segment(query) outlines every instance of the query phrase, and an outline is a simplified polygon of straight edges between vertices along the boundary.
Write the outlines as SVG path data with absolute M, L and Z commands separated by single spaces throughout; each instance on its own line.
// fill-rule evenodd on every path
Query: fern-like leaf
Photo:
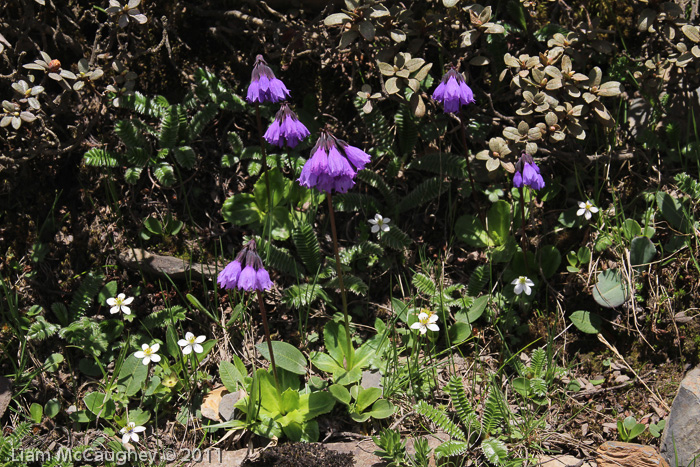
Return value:
M 300 285 L 293 285 L 284 290 L 282 300 L 288 307 L 298 309 L 312 304 L 320 298 L 326 303 L 330 303 L 330 298 L 323 288 L 318 284 L 302 284 Z
M 508 449 L 504 442 L 496 438 L 489 438 L 482 441 L 481 448 L 485 456 L 491 464 L 502 465 L 508 456 Z
M 532 373 L 533 377 L 539 378 L 543 376 L 545 372 L 547 363 L 547 354 L 545 348 L 538 348 L 532 352 L 530 366 Z
M 173 148 L 172 153 L 176 160 L 178 164 L 182 167 L 187 169 L 191 169 L 195 165 L 196 161 L 196 155 L 194 151 L 191 147 L 187 146 L 180 146 L 182 147 Z
M 143 148 L 147 147 L 147 142 L 144 136 L 135 123 L 129 120 L 120 120 L 115 125 L 114 130 L 126 147 L 127 149 L 138 148 Z
M 478 265 L 473 271 L 469 279 L 467 290 L 467 295 L 472 297 L 476 297 L 490 280 L 490 270 L 488 265 Z
M 454 407 L 460 420 L 465 428 L 468 438 L 471 438 L 472 433 L 480 434 L 481 425 L 473 408 L 470 403 L 463 385 L 463 379 L 457 376 L 453 376 L 446 387 L 446 391 L 450 396 Z
M 374 171 L 370 170 L 363 170 L 357 173 L 357 178 L 377 189 L 381 192 L 387 205 L 392 207 L 396 205 L 397 199 L 395 192 L 394 192 L 380 175 Z
M 500 424 L 504 421 L 505 417 L 503 396 L 497 388 L 492 387 L 484 407 L 484 411 L 481 424 L 483 433 L 489 434 Z
M 437 152 L 428 154 L 412 161 L 406 168 L 423 170 L 437 174 L 457 179 L 464 179 L 468 178 L 468 174 L 465 157 L 453 154 Z
M 292 229 L 292 236 L 297 252 L 309 274 L 314 275 L 318 272 L 322 261 L 319 243 L 311 224 L 303 223 Z
M 116 156 L 108 151 L 102 149 L 94 148 L 89 150 L 84 154 L 83 159 L 84 163 L 88 166 L 101 167 L 115 167 L 119 165 L 119 161 Z
M 163 162 L 156 165 L 154 170 L 154 174 L 161 185 L 165 186 L 169 186 L 175 183 L 176 178 L 173 167 L 168 163 Z
M 461 455 L 465 453 L 469 448 L 469 444 L 463 441 L 448 440 L 440 445 L 441 446 L 436 447 L 434 452 L 436 460 L 449 457 Z
M 177 305 L 170 308 L 164 308 L 151 313 L 141 320 L 146 329 L 151 330 L 159 327 L 163 328 L 174 325 L 181 321 L 185 320 L 187 310 L 181 306 Z
M 258 249 L 262 257 L 265 258 L 266 251 L 269 248 L 268 256 L 266 260 L 266 266 L 268 267 L 287 274 L 296 279 L 300 279 L 303 269 L 293 257 L 287 249 L 279 248 L 272 244 L 269 244 L 256 236 L 258 243 Z
M 437 291 L 436 285 L 431 278 L 421 273 L 415 273 L 412 279 L 412 283 L 417 290 L 421 293 L 431 298 L 436 295 Z
M 389 125 L 385 117 L 379 110 L 377 106 L 368 114 L 363 111 L 364 103 L 363 99 L 356 97 L 354 101 L 354 104 L 365 124 L 368 128 L 376 144 L 376 146 L 384 150 L 387 150 L 391 148 L 393 141 L 393 136 Z
M 132 147 L 127 149 L 125 153 L 125 157 L 129 164 L 133 166 L 140 167 L 145 167 L 149 163 L 150 159 L 150 154 L 148 150 L 142 147 Z
M 391 248 L 397 250 L 401 250 L 411 245 L 412 241 L 410 237 L 402 230 L 396 226 L 392 225 L 389 231 L 382 234 L 380 242 Z
M 452 421 L 445 412 L 437 408 L 431 406 L 424 401 L 420 400 L 414 407 L 414 410 L 428 419 L 449 435 L 452 438 L 466 443 L 466 438 L 459 426 Z
M 169 104 L 166 98 L 162 96 L 148 97 L 137 91 L 131 94 L 120 96 L 119 101 L 119 107 L 135 111 L 140 114 L 146 116 L 158 118 L 161 116 L 165 108 L 169 107 Z
M 349 248 L 344 249 L 340 252 L 341 262 L 346 265 L 350 265 L 354 261 L 367 257 L 371 255 L 380 256 L 384 254 L 384 248 L 374 242 L 368 241 L 363 241 L 362 243 L 356 244 Z
M 162 115 L 159 128 L 160 128 L 159 135 L 159 143 L 162 148 L 173 148 L 177 143 L 180 124 L 179 113 L 179 106 L 175 105 L 171 105 Z
M 194 115 L 189 126 L 189 140 L 191 141 L 199 137 L 207 125 L 216 117 L 219 112 L 219 107 L 213 102 L 207 104 L 198 112 Z
M 378 211 L 378 204 L 373 196 L 359 193 L 346 193 L 344 194 L 338 194 L 333 197 L 334 205 L 335 210 L 339 212 L 350 212 L 373 211 Z
M 361 296 L 365 296 L 368 291 L 368 287 L 366 283 L 356 276 L 349 274 L 343 274 L 344 285 L 347 290 L 351 291 L 357 295 Z M 330 288 L 339 288 L 339 282 L 337 277 L 336 277 L 327 282 L 326 286 Z
M 408 106 L 402 106 L 399 111 L 395 114 L 394 121 L 396 128 L 398 146 L 401 153 L 404 156 L 410 155 L 415 147 L 418 137 L 418 130 L 414 120 L 414 118 Z
M 58 332 L 59 326 L 52 323 L 47 322 L 43 316 L 37 316 L 35 322 L 30 325 L 27 335 L 27 340 L 35 340 L 39 341 L 44 340 Z
M 399 203 L 397 207 L 398 212 L 404 212 L 424 204 L 442 195 L 449 188 L 450 184 L 438 177 L 434 177 L 426 180 L 418 185 L 415 189 L 406 195 Z
M 92 303 L 93 299 L 99 293 L 104 281 L 104 277 L 100 274 L 89 272 L 84 278 L 78 289 L 74 294 L 69 309 L 72 321 L 79 319 L 83 316 Z

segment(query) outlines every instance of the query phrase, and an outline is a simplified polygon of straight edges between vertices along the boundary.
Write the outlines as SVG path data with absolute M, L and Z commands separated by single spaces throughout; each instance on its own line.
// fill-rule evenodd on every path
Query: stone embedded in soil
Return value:
M 240 392 L 235 392 L 233 393 L 225 394 L 222 398 L 220 402 L 218 410 L 220 415 L 223 420 L 228 421 L 232 419 L 235 413 L 235 405 L 241 397 Z
M 596 452 L 598 467 L 669 467 L 669 465 L 653 447 L 634 443 L 629 443 L 613 441 L 608 441 L 601 445 Z
M 537 463 L 538 467 L 593 467 L 590 462 L 585 462 L 575 457 L 570 455 L 552 456 L 544 455 L 540 455 L 537 459 Z
M 135 248 L 124 251 L 119 254 L 119 260 L 122 265 L 130 269 L 134 269 L 163 278 L 169 277 L 173 280 L 199 279 L 203 277 L 210 280 L 215 280 L 218 269 L 213 265 L 197 263 L 192 263 L 183 259 L 170 256 L 154 254 L 139 248 Z
M 666 424 L 661 441 L 661 454 L 672 467 L 686 467 L 696 456 L 700 455 L 700 415 L 700 367 L 690 370 L 681 383 L 677 394 L 672 405 L 671 411 Z M 678 465 L 674 464 L 677 455 Z
M 0 417 L 3 416 L 8 406 L 12 399 L 12 384 L 10 380 L 0 375 Z

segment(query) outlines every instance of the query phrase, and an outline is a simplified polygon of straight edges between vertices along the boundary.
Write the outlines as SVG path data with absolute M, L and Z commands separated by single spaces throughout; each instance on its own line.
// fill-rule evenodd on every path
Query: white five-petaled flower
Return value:
M 130 422 L 119 431 L 122 433 L 122 443 L 126 444 L 130 441 L 139 442 L 139 437 L 137 433 L 145 431 L 146 428 L 142 426 L 137 426 L 134 422 Z
M 200 344 L 206 340 L 206 336 L 202 335 L 195 337 L 193 333 L 187 332 L 184 339 L 180 339 L 178 342 L 179 346 L 183 347 L 182 352 L 184 355 L 188 355 L 193 351 L 198 354 L 203 352 L 203 348 Z
M 593 214 L 597 213 L 599 210 L 590 200 L 585 202 L 579 202 L 579 208 L 580 208 L 577 212 L 577 216 L 583 216 L 586 220 L 590 220 Z
M 389 223 L 391 222 L 391 218 L 384 218 L 381 214 L 376 214 L 374 219 L 369 219 L 369 223 L 372 224 L 371 231 L 372 233 L 376 233 L 380 231 L 384 232 L 388 232 L 390 229 Z
M 436 323 L 438 319 L 437 315 L 433 313 L 420 312 L 418 316 L 418 321 L 412 324 L 410 328 L 415 330 L 419 330 L 421 334 L 425 334 L 428 330 L 435 331 L 439 331 L 439 327 Z
M 159 362 L 162 358 L 156 353 L 159 349 L 159 343 L 155 343 L 150 346 L 147 344 L 142 344 L 142 350 L 134 353 L 135 357 L 142 360 L 143 365 L 148 365 L 151 361 L 155 362 Z
M 110 307 L 110 314 L 114 314 L 120 312 L 120 311 L 127 315 L 131 314 L 130 308 L 128 305 L 132 303 L 134 297 L 126 297 L 125 293 L 120 293 L 116 298 L 112 297 L 107 299 L 106 302 Z
M 524 276 L 520 276 L 511 282 L 514 286 L 514 291 L 516 295 L 520 295 L 524 291 L 526 295 L 530 295 L 532 291 L 531 287 L 534 287 L 534 282 L 529 279 L 528 277 Z

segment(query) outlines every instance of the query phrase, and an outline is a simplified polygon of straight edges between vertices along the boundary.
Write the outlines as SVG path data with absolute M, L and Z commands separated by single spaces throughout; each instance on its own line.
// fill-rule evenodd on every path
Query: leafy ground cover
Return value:
M 541 452 L 587 456 L 605 439 L 658 444 L 675 391 L 686 369 L 698 363 L 698 212 L 700 152 L 697 123 L 700 52 L 697 5 L 690 2 L 593 2 L 467 1 L 298 3 L 241 1 L 92 3 L 86 1 L 10 0 L 0 5 L 2 217 L 0 367 L 12 393 L 2 419 L 1 461 L 32 465 L 115 465 L 126 459 L 141 466 L 191 460 L 193 453 L 281 443 L 257 462 L 293 466 L 300 449 L 292 443 L 372 437 L 378 453 L 394 465 L 426 465 L 432 455 L 442 465 L 530 465 Z M 306 460 L 329 465 L 348 461 L 314 446 Z M 155 265 L 162 256 L 190 266 L 166 273 Z M 226 416 L 218 412 L 225 393 L 236 399 Z M 439 432 L 446 440 L 432 449 L 427 439 Z

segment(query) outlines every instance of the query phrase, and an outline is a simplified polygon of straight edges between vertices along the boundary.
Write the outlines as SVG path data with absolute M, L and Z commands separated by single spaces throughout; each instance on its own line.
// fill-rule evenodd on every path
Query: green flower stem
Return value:
M 263 325 L 267 344 L 270 355 L 270 359 L 272 368 L 275 381 L 276 388 L 279 394 L 281 394 L 280 389 L 273 349 L 271 343 L 271 341 L 268 323 L 266 310 L 263 298 L 262 292 L 259 290 L 257 290 L 257 294 L 259 306 L 262 318 Z
M 472 196 L 475 202 L 476 190 L 470 162 L 469 157 L 469 153 L 467 144 L 465 124 L 463 118 L 460 118 L 460 124 L 462 144 L 464 148 L 465 153 L 465 157 L 467 165 L 468 173 L 472 190 Z
M 265 182 L 266 189 L 268 197 L 268 215 L 265 223 L 263 226 L 263 236 L 266 240 L 265 247 L 265 260 L 269 261 L 269 249 L 271 230 L 272 216 L 271 218 L 272 204 L 272 199 L 271 186 L 267 169 L 267 156 L 262 121 L 260 111 L 260 103 L 256 102 L 255 104 L 256 114 L 256 119 L 259 135 L 259 140 L 262 156 L 262 171 Z
M 343 279 L 342 266 L 339 253 L 337 234 L 332 197 L 330 191 L 327 195 L 334 250 L 335 255 L 336 271 L 339 283 L 339 287 L 341 291 L 341 296 L 343 308 L 345 329 L 347 338 L 347 351 L 346 349 L 347 368 L 352 368 L 352 356 L 352 346 L 349 322 L 346 292 Z
M 526 221 L 525 213 L 525 209 L 524 202 L 525 204 L 524 191 L 524 185 L 519 188 L 520 195 L 521 225 L 521 243 L 523 255 L 523 258 L 526 270 L 529 274 L 529 269 L 527 257 L 528 241 L 525 229 Z

